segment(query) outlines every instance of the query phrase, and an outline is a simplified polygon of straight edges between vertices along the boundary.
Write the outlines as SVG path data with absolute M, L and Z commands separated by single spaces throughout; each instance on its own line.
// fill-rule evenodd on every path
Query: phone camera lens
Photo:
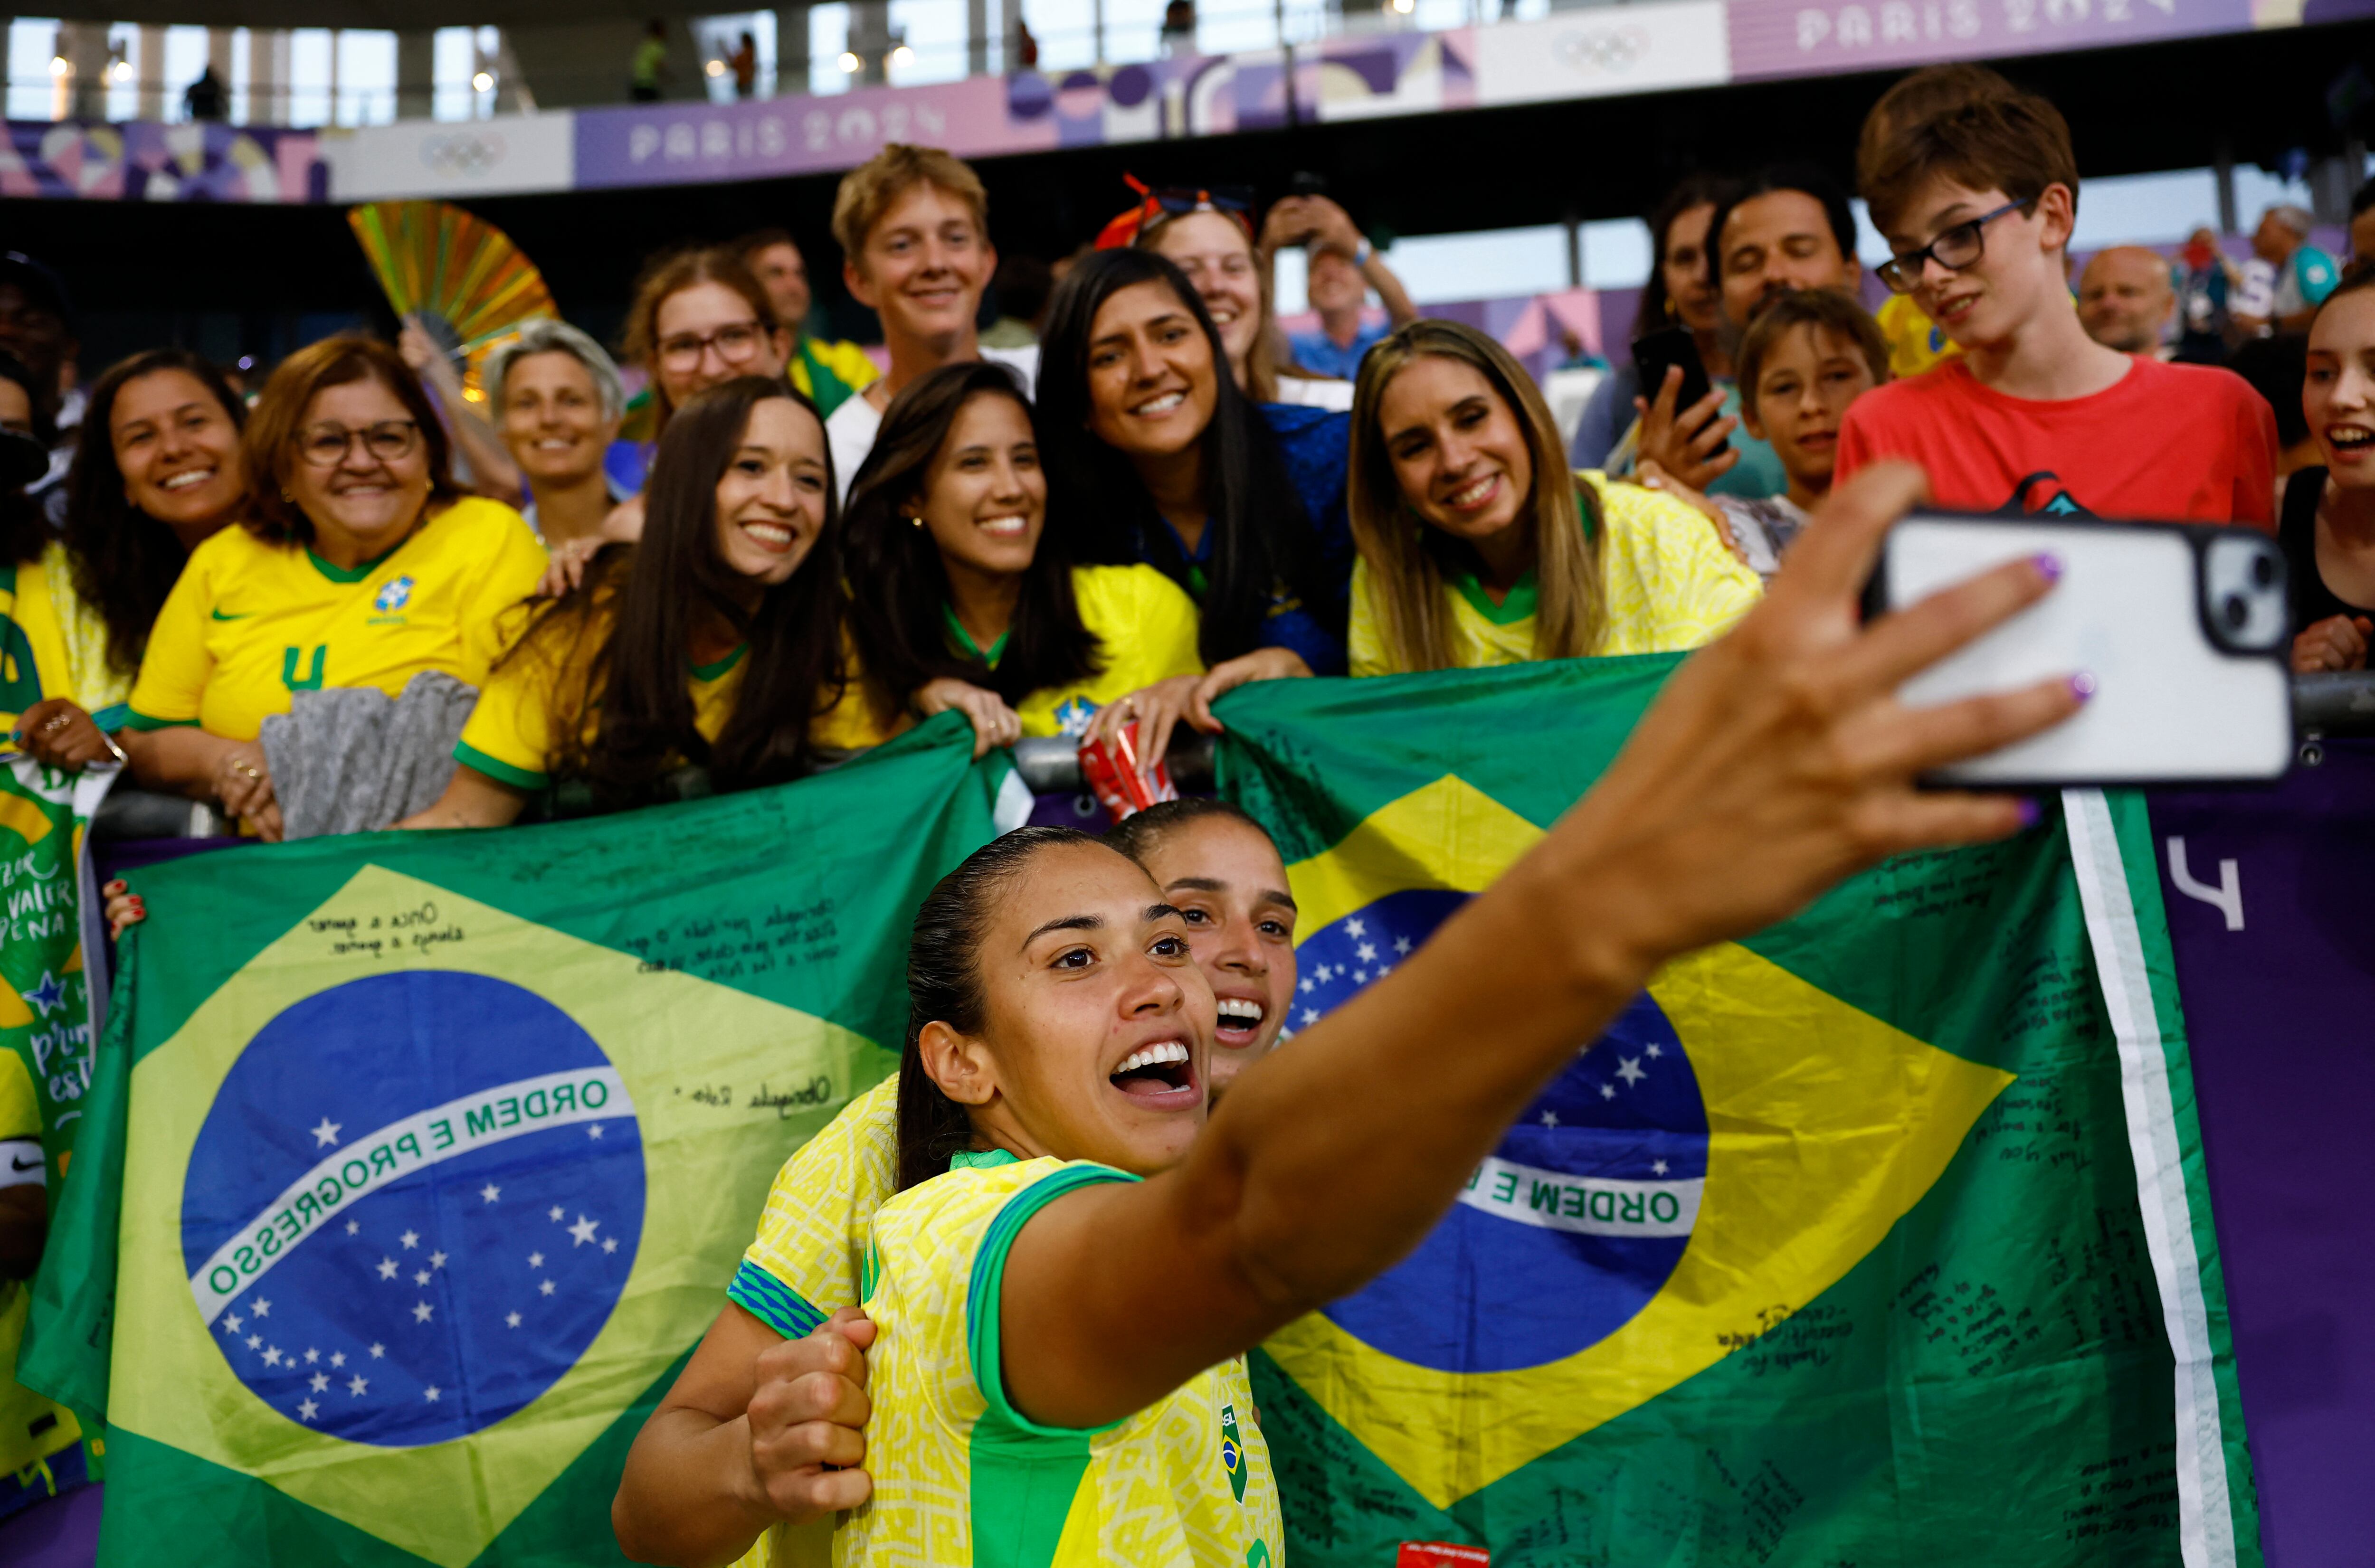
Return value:
M 2276 572 L 2274 557 L 2263 551 L 2255 556 L 2252 567 L 2252 579 L 2255 585 L 2263 588 L 2272 586 L 2275 579 Z
M 2229 630 L 2241 631 L 2251 620 L 2251 607 L 2250 601 L 2241 594 L 2234 594 L 2227 596 L 2223 603 L 2223 612 Z

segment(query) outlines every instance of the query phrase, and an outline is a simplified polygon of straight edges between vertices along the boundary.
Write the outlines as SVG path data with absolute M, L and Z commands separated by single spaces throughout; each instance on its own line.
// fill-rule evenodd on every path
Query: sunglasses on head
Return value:
M 1150 188 L 1131 175 L 1124 174 L 1125 183 L 1140 197 L 1138 203 L 1107 224 L 1096 242 L 1097 249 L 1124 248 L 1133 244 L 1148 225 L 1201 211 L 1216 212 L 1235 219 L 1251 240 L 1253 196 L 1249 188 L 1237 186 Z

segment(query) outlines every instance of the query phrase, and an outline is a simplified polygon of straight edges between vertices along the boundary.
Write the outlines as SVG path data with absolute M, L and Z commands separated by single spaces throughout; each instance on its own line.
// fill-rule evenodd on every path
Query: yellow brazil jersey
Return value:
M 759 1231 L 728 1290 L 728 1297 L 788 1338 L 805 1337 L 840 1309 L 858 1303 L 862 1258 L 876 1212 L 895 1193 L 897 1177 L 897 1076 L 895 1072 L 850 1102 L 830 1125 L 792 1155 L 780 1170 L 769 1192 Z
M 107 660 L 107 625 L 96 608 L 82 601 L 73 584 L 70 564 L 64 543 L 52 539 L 37 560 L 0 568 L 0 636 L 6 643 L 0 654 L 0 718 L 11 728 L 17 716 L 41 700 L 60 697 L 70 699 L 90 713 L 102 729 L 116 730 L 124 723 L 132 678 Z M 16 750 L 15 742 L 0 732 L 0 753 Z
M 559 657 L 548 651 L 558 639 L 539 638 L 525 642 L 491 672 L 454 749 L 457 760 L 498 782 L 529 792 L 545 788 L 558 750 L 558 714 L 574 712 L 589 740 L 599 724 L 596 700 L 588 695 L 587 666 L 609 635 L 613 619 L 606 604 L 593 610 L 597 621 Z M 714 742 L 733 714 L 745 673 L 747 644 L 707 665 L 687 666 L 697 732 Z M 817 743 L 838 749 L 856 749 L 888 738 L 869 720 L 857 682 L 848 683 L 835 706 L 811 727 Z
M 499 627 L 517 624 L 502 614 L 532 594 L 546 566 L 546 554 L 518 513 L 497 502 L 468 497 L 435 514 L 386 556 L 349 570 L 330 565 L 304 546 L 268 544 L 242 527 L 225 528 L 195 548 L 160 615 L 130 700 L 132 727 L 148 729 L 192 724 L 226 739 L 253 739 L 266 716 L 287 712 L 296 690 L 372 686 L 396 697 L 413 676 L 425 670 L 443 671 L 472 686 L 482 685 L 502 644 Z
M 1922 373 L 1944 360 L 1961 353 L 1961 348 L 1947 338 L 1909 294 L 1892 294 L 1874 316 L 1887 347 L 1892 377 L 1901 380 Z
M 1759 578 L 1724 548 L 1707 516 L 1676 499 L 1588 470 L 1577 476 L 1598 495 L 1602 524 L 1601 561 L 1608 621 L 1598 656 L 1684 651 L 1703 645 L 1730 630 L 1761 595 Z M 1533 661 L 1537 586 L 1531 571 L 1495 606 L 1471 575 L 1449 583 L 1455 667 L 1473 668 Z M 1383 619 L 1365 559 L 1354 563 L 1349 635 L 1350 671 L 1354 677 L 1405 673 L 1389 657 L 1382 632 Z
M 1089 678 L 1034 691 L 1015 705 L 1023 736 L 1081 735 L 1098 708 L 1133 691 L 1177 675 L 1200 673 L 1203 667 L 1198 650 L 1199 616 L 1194 601 L 1179 586 L 1150 565 L 1074 567 L 1070 576 L 1082 624 L 1098 638 L 1105 668 Z M 951 635 L 960 651 L 982 656 L 950 617 Z M 994 668 L 1004 639 L 987 654 Z
M 1149 1408 L 1107 1427 L 1080 1431 L 1045 1426 L 1016 1411 L 1007 1397 L 1000 1364 L 999 1309 L 1005 1257 L 1017 1232 L 1048 1202 L 1086 1185 L 1134 1179 L 1108 1167 L 1046 1158 L 1025 1161 L 994 1156 L 960 1157 L 957 1168 L 892 1199 L 876 1214 L 868 1259 L 867 1311 L 880 1330 L 868 1357 L 870 1501 L 845 1516 L 833 1543 L 835 1568 L 1069 1568 L 1125 1563 L 1136 1568 L 1261 1568 L 1280 1562 L 1284 1546 L 1276 1490 L 1241 1358 L 1207 1370 Z
M 18 1499 L 16 1491 L 7 1490 L 5 1478 L 18 1475 L 81 1440 L 80 1430 L 72 1413 L 18 1384 L 14 1375 L 18 1349 L 25 1328 L 31 1293 L 29 1280 L 0 1280 L 0 1511 Z M 0 1146 L 18 1141 L 18 1149 L 0 1150 L 0 1161 L 13 1162 L 38 1154 L 41 1129 L 34 1085 L 23 1058 L 14 1052 L 0 1049 Z M 38 1485 L 41 1477 L 19 1477 L 21 1486 Z

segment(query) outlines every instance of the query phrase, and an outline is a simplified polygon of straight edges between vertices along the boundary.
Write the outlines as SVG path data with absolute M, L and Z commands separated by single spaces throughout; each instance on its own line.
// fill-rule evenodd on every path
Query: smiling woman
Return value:
M 839 645 L 843 573 L 829 455 L 815 408 L 776 378 L 743 377 L 698 395 L 679 410 L 658 444 L 642 541 L 605 547 L 579 585 L 538 614 L 495 669 L 455 749 L 461 765 L 442 799 L 400 828 L 502 826 L 552 784 L 581 784 L 588 799 L 560 798 L 562 809 L 619 809 L 669 794 L 670 776 L 690 766 L 704 769 L 708 786 L 719 792 L 787 781 L 813 769 L 822 749 L 870 745 L 882 737 L 845 686 Z
M 297 691 L 367 686 L 396 697 L 421 672 L 440 672 L 473 687 L 483 681 L 499 648 L 499 613 L 526 596 L 544 569 L 544 551 L 511 508 L 460 493 L 450 474 L 445 434 L 424 392 L 395 348 L 371 338 L 337 336 L 293 353 L 269 379 L 243 431 L 242 449 L 254 489 L 238 528 L 223 528 L 197 546 L 160 611 L 132 692 L 125 749 L 143 785 L 214 800 L 266 840 L 281 836 L 281 811 L 259 734 L 266 717 L 289 712 Z M 113 430 L 119 444 L 140 432 L 127 422 Z
M 1126 693 L 1170 677 L 1199 671 L 1195 605 L 1163 574 L 1145 565 L 1073 566 L 1047 525 L 1048 487 L 1034 416 L 1007 369 L 991 362 L 955 363 L 928 372 L 898 394 L 853 488 L 846 525 L 853 596 L 849 629 L 876 722 L 889 727 L 953 707 L 969 714 L 981 750 L 1027 736 L 1077 733 L 1091 713 Z
M 212 365 L 186 350 L 164 349 L 141 353 L 112 367 L 92 387 L 83 420 L 86 431 L 68 476 L 64 538 L 30 541 L 21 548 L 11 615 L 35 643 L 34 687 L 18 698 L 22 749 L 53 766 L 76 769 L 113 754 L 108 736 L 124 726 L 126 701 L 156 619 L 193 548 L 233 521 L 246 499 L 246 472 L 239 443 L 246 408 Z

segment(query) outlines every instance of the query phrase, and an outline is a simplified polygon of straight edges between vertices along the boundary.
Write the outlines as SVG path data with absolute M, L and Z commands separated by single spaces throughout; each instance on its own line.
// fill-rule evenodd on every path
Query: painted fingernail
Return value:
M 2049 551 L 2036 553 L 2032 558 L 2032 563 L 2040 575 L 2050 584 L 2057 583 L 2063 574 L 2065 568 L 2063 561 L 2057 554 Z
M 2098 683 L 2092 672 L 2081 671 L 2070 678 L 2069 686 L 2072 694 L 2081 701 L 2087 701 L 2098 691 Z
M 2041 803 L 2034 797 L 2023 796 L 2015 800 L 2021 831 L 2025 831 L 2036 827 L 2042 819 L 2043 809 Z

